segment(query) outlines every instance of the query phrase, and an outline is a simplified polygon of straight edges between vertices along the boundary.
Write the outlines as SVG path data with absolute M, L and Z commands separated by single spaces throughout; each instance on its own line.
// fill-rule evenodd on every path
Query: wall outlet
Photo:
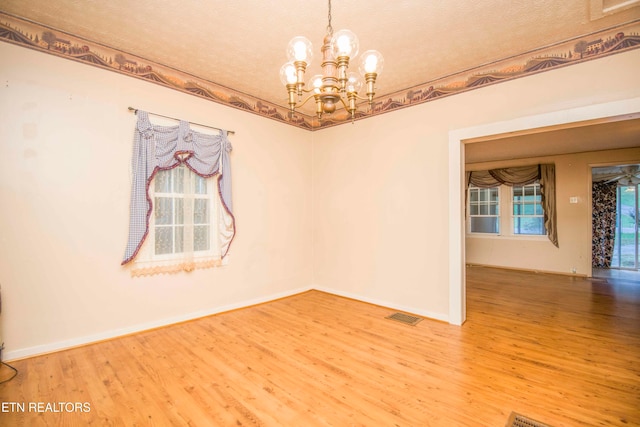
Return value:
M 576 267 L 572 267 L 571 270 L 570 270 L 572 274 L 576 274 L 577 272 L 577 271 Z

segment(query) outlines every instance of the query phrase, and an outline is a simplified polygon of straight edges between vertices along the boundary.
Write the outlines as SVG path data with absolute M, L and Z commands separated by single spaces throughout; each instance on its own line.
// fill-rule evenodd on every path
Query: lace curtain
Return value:
M 177 126 L 152 125 L 147 112 L 138 110 L 137 115 L 138 119 L 134 133 L 134 147 L 132 161 L 132 190 L 131 194 L 129 234 L 122 265 L 128 264 L 135 259 L 137 264 L 131 272 L 135 275 L 168 272 L 208 267 L 219 265 L 227 254 L 235 233 L 235 221 L 232 214 L 230 161 L 229 154 L 232 148 L 225 131 L 221 131 L 219 135 L 211 135 L 191 130 L 188 122 L 181 120 Z M 149 233 L 149 227 L 153 206 L 150 194 L 158 190 L 157 186 L 151 189 L 151 183 L 160 171 L 172 170 L 181 166 L 188 174 L 203 178 L 213 178 L 209 180 L 216 188 L 208 193 L 213 199 L 211 217 L 211 224 L 217 228 L 216 239 L 212 242 L 213 248 L 205 259 L 194 257 L 193 248 L 183 251 L 179 260 L 174 257 L 170 260 L 154 259 L 153 249 L 144 245 Z M 202 179 L 193 178 L 195 182 L 185 194 L 186 199 L 198 210 L 198 204 L 192 200 L 205 183 Z M 156 208 L 161 215 L 161 203 Z M 194 213 L 189 211 L 186 216 L 192 217 Z M 157 214 L 152 220 L 158 220 Z
M 610 268 L 614 249 L 615 237 L 615 231 L 617 215 L 617 191 L 618 183 L 615 181 L 610 183 L 604 182 L 593 182 L 592 189 L 592 266 L 598 268 Z
M 557 247 L 559 247 L 557 233 L 556 197 L 555 180 L 555 165 L 551 164 L 541 164 L 529 166 L 506 168 L 478 171 L 467 172 L 467 188 L 471 185 L 484 188 L 499 186 L 499 185 L 520 186 L 530 184 L 539 181 L 541 190 L 543 210 L 544 210 L 544 225 L 547 231 L 549 240 Z

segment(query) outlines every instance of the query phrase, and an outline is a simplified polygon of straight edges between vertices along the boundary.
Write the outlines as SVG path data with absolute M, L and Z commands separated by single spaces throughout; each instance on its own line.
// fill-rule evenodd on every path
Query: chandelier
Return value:
M 323 114 L 330 114 L 336 111 L 338 105 L 342 104 L 353 120 L 357 109 L 356 103 L 358 99 L 367 100 L 371 108 L 375 91 L 375 84 L 377 76 L 381 73 L 383 65 L 383 57 L 379 52 L 372 50 L 365 51 L 360 58 L 359 74 L 355 72 L 349 72 L 349 64 L 351 59 L 357 56 L 359 48 L 358 39 L 354 33 L 348 30 L 341 30 L 334 33 L 331 23 L 331 0 L 328 0 L 328 23 L 322 49 L 322 74 L 314 75 L 309 81 L 309 89 L 305 89 L 305 71 L 310 64 L 313 56 L 312 44 L 307 38 L 300 36 L 294 37 L 289 43 L 287 49 L 288 62 L 283 65 L 280 71 L 280 77 L 288 92 L 288 104 L 290 108 L 290 118 L 295 111 L 296 106 L 300 107 L 313 98 L 316 105 L 316 114 L 319 120 Z M 366 87 L 366 97 L 362 97 L 357 94 L 362 88 L 362 74 Z M 304 93 L 309 93 L 308 97 L 301 102 Z

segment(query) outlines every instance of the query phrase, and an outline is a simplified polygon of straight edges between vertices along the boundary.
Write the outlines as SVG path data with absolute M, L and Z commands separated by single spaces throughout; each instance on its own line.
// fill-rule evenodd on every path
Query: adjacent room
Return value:
M 0 4 L 0 288 L 0 425 L 526 426 L 640 425 L 640 236 L 638 227 L 640 176 L 640 1 L 548 0 L 526 4 L 496 0 L 485 2 L 369 1 L 158 1 L 4 0 Z

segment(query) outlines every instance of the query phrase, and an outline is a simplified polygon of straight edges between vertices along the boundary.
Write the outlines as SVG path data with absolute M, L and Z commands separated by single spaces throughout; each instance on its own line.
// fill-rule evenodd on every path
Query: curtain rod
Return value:
M 219 128 L 207 125 L 197 123 L 193 122 L 188 122 L 194 125 L 205 127 L 217 130 L 223 131 L 224 129 Z M 150 114 L 161 117 L 167 118 L 172 120 L 181 121 L 181 119 L 179 119 L 172 117 L 155 113 L 148 112 L 148 114 Z M 128 111 L 133 111 L 137 116 L 138 109 L 137 109 L 133 107 L 128 107 Z M 235 134 L 235 132 L 231 130 L 227 130 L 228 135 L 229 134 Z

